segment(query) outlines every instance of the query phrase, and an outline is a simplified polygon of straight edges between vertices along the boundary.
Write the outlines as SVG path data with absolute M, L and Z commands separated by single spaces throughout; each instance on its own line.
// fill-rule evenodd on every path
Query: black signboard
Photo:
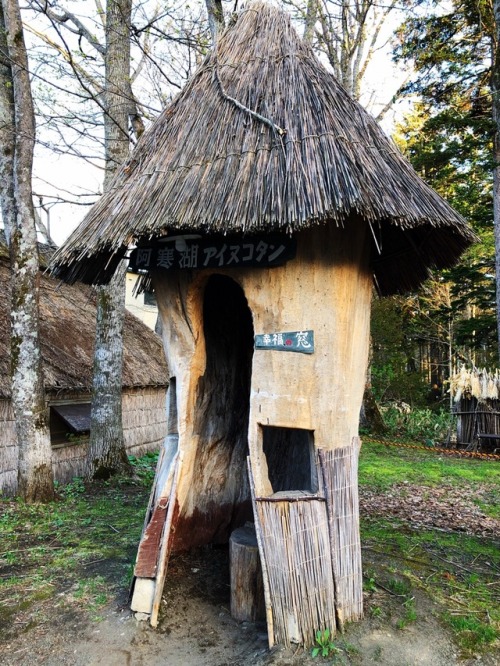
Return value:
M 295 239 L 285 235 L 273 234 L 273 235 L 254 237 L 223 237 L 195 238 L 188 236 L 167 237 L 146 246 L 140 246 L 133 250 L 130 257 L 129 267 L 136 272 L 159 270 L 218 268 L 265 267 L 281 266 L 296 255 L 296 243 Z

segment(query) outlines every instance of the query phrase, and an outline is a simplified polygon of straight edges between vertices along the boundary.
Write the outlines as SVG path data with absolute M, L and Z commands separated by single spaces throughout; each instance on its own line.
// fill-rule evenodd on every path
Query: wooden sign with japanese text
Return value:
M 255 335 L 255 349 L 265 349 L 283 351 L 298 352 L 308 354 L 314 353 L 314 332 L 311 330 L 288 332 L 276 333 L 268 333 Z
M 271 267 L 280 266 L 296 256 L 296 240 L 280 233 L 258 237 L 223 237 L 196 238 L 185 236 L 166 237 L 149 245 L 138 247 L 131 252 L 129 267 L 136 272 L 160 270 L 219 268 L 260 267 Z

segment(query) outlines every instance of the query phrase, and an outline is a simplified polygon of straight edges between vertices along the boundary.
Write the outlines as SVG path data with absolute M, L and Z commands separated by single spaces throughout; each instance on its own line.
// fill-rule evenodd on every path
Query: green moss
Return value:
M 11 372 L 14 373 L 15 369 L 18 367 L 20 350 L 21 348 L 22 340 L 21 336 L 11 335 L 11 346 L 10 350 L 11 360 Z

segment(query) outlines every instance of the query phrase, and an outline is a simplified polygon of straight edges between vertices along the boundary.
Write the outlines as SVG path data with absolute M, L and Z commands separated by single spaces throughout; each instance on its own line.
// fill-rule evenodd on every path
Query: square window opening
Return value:
M 267 461 L 269 480 L 274 493 L 286 491 L 303 491 L 311 493 L 318 493 L 318 482 L 314 444 L 314 431 L 296 428 L 289 428 L 270 426 L 261 426 L 263 451 Z
M 70 403 L 54 405 L 50 405 L 50 428 L 51 444 L 56 447 L 87 442 L 90 435 L 90 419 L 91 405 L 89 401 L 84 403 Z

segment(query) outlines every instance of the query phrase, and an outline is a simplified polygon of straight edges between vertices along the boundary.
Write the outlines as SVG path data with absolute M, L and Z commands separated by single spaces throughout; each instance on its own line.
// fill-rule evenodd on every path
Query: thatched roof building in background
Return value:
M 48 392 L 75 391 L 90 391 L 92 386 L 93 355 L 95 336 L 96 309 L 94 296 L 91 289 L 82 285 L 64 285 L 48 276 L 42 275 L 40 294 L 40 329 L 45 387 Z M 134 316 L 127 312 L 125 316 L 124 337 L 123 387 L 166 387 L 168 383 L 168 372 L 160 339 Z M 7 260 L 0 255 L 0 398 L 6 398 L 11 396 L 10 345 L 10 268 Z
M 234 25 L 228 29 L 189 83 L 144 135 L 126 164 L 121 168 L 110 190 L 103 195 L 55 258 L 56 272 L 67 281 L 106 282 L 130 245 L 172 233 L 247 233 L 279 231 L 292 234 L 315 225 L 331 224 L 348 228 L 351 219 L 361 217 L 373 231 L 372 266 L 379 292 L 388 294 L 415 288 L 428 276 L 429 267 L 450 267 L 475 238 L 461 217 L 439 196 L 422 181 L 369 114 L 351 98 L 291 27 L 289 15 L 263 3 L 256 3 L 241 11 Z
M 84 473 L 90 414 L 96 311 L 94 291 L 84 285 L 68 285 L 42 274 L 40 278 L 40 332 L 43 370 L 52 446 L 52 462 L 55 478 L 62 484 Z M 159 448 L 164 439 L 166 427 L 165 398 L 169 375 L 159 337 L 133 315 L 126 313 L 124 327 L 124 352 L 122 402 L 122 419 L 125 445 L 128 455 L 140 455 Z M 13 406 L 11 401 L 10 334 L 10 295 L 11 273 L 7 247 L 0 242 L 0 494 L 13 495 L 17 489 L 18 447 Z M 42 248 L 42 264 L 46 259 L 46 248 Z

